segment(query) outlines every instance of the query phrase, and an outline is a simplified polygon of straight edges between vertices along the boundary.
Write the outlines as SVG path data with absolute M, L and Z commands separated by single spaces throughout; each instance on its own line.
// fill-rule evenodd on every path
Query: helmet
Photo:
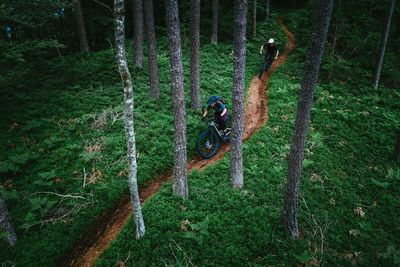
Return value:
M 274 39 L 272 38 L 271 37 L 268 41 L 268 44 L 270 44 L 274 43 Z
M 218 96 L 212 96 L 208 99 L 207 104 L 207 105 L 211 105 L 212 104 L 218 100 L 217 97 Z

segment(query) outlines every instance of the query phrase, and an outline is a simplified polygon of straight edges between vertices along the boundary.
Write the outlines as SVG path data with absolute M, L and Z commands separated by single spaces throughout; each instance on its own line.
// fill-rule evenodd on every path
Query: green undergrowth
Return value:
M 244 144 L 245 187 L 241 190 L 233 189 L 229 181 L 229 154 L 223 160 L 207 167 L 203 172 L 195 171 L 189 174 L 190 200 L 183 200 L 172 194 L 171 183 L 166 183 L 159 192 L 145 203 L 143 210 L 147 232 L 141 240 L 135 240 L 135 226 L 132 217 L 118 237 L 97 262 L 97 266 L 110 266 L 120 264 L 127 266 L 239 266 L 243 265 L 260 266 L 295 266 L 303 264 L 313 266 L 350 266 L 354 265 L 373 266 L 392 266 L 400 264 L 400 244 L 398 211 L 400 207 L 400 168 L 391 158 L 395 137 L 395 131 L 400 125 L 400 91 L 382 86 L 377 91 L 370 88 L 368 77 L 354 76 L 352 82 L 338 80 L 321 82 L 317 88 L 313 108 L 304 161 L 299 202 L 299 220 L 302 238 L 293 241 L 284 231 L 282 217 L 283 200 L 289 150 L 302 74 L 305 49 L 301 43 L 285 64 L 274 73 L 269 82 L 269 119 L 266 126 Z M 250 61 L 256 58 L 248 54 Z M 367 72 L 360 68 L 357 72 Z
M 18 236 L 16 247 L 9 248 L 3 240 L 0 244 L 0 256 L 3 266 L 54 266 L 70 251 L 74 243 L 93 228 L 93 223 L 100 215 L 112 210 L 127 194 L 127 161 L 125 153 L 126 144 L 123 123 L 123 93 L 114 55 L 115 49 L 81 55 L 59 57 L 51 60 L 38 60 L 19 64 L 5 72 L 0 79 L 1 93 L 0 112 L 5 115 L 0 122 L 0 144 L 5 148 L 0 157 L 0 189 L 7 205 Z M 171 89 L 167 40 L 165 36 L 158 38 L 158 61 L 161 95 L 159 100 L 149 99 L 147 59 L 142 70 L 131 68 L 133 80 L 135 108 L 134 112 L 137 148 L 139 186 L 172 168 L 173 150 L 173 123 Z M 201 76 L 202 104 L 210 95 L 220 94 L 230 102 L 232 87 L 232 46 L 228 44 L 211 45 L 204 41 L 201 48 Z M 189 159 L 195 157 L 194 144 L 198 134 L 206 126 L 200 119 L 200 113 L 189 109 L 189 42 L 183 41 L 183 49 L 187 103 L 187 137 Z M 247 84 L 258 69 L 259 59 L 258 50 L 260 40 L 254 46 L 249 45 L 248 52 L 249 58 Z M 131 42 L 127 42 L 128 60 L 132 62 Z M 272 25 L 265 25 L 265 33 Z

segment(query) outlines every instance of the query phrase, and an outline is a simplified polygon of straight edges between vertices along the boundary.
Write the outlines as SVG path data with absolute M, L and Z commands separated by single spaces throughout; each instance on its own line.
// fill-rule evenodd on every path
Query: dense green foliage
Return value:
M 312 122 L 306 147 L 300 204 L 301 239 L 294 241 L 283 232 L 282 216 L 283 195 L 288 154 L 302 72 L 302 62 L 305 50 L 301 45 L 305 43 L 295 25 L 307 13 L 300 11 L 287 17 L 285 21 L 300 38 L 298 49 L 270 79 L 269 106 L 270 118 L 266 127 L 244 145 L 245 190 L 232 189 L 229 182 L 229 158 L 209 167 L 203 172 L 193 172 L 189 177 L 192 198 L 187 202 L 171 195 L 171 184 L 166 184 L 159 193 L 146 203 L 143 210 L 148 230 L 147 234 L 141 241 L 133 241 L 134 223 L 131 219 L 117 240 L 99 261 L 98 266 L 114 265 L 121 261 L 128 265 L 198 265 L 202 266 L 227 265 L 269 265 L 292 266 L 299 263 L 324 264 L 337 266 L 354 264 L 371 266 L 400 264 L 399 243 L 399 220 L 396 214 L 399 208 L 400 168 L 390 158 L 394 143 L 395 130 L 400 124 L 398 113 L 400 109 L 398 91 L 383 86 L 377 92 L 370 88 L 370 76 L 352 76 L 352 82 L 342 81 L 324 82 L 318 87 L 312 114 Z M 256 60 L 254 54 L 248 53 L 249 61 Z M 357 72 L 368 73 L 359 66 Z M 327 71 L 322 70 L 322 77 L 327 77 Z M 248 75 L 252 75 L 249 67 Z
M 171 184 L 167 183 L 158 194 L 145 203 L 143 210 L 147 231 L 144 239 L 135 242 L 133 220 L 129 222 L 117 240 L 99 262 L 100 266 L 113 265 L 128 258 L 127 264 L 208 265 L 293 265 L 297 263 L 326 263 L 330 265 L 387 265 L 400 264 L 399 220 L 396 216 L 399 209 L 400 168 L 389 159 L 394 145 L 395 128 L 400 128 L 400 92 L 394 88 L 399 82 L 395 38 L 390 41 L 385 59 L 383 85 L 375 92 L 370 87 L 374 60 L 384 20 L 363 14 L 375 1 L 361 1 L 356 15 L 353 1 L 344 2 L 340 13 L 341 25 L 335 56 L 331 58 L 334 18 L 313 110 L 301 190 L 300 224 L 303 234 L 301 240 L 291 241 L 284 232 L 281 215 L 286 169 L 286 164 L 309 32 L 311 7 L 286 15 L 285 22 L 296 35 L 298 47 L 285 64 L 275 72 L 270 81 L 268 124 L 244 145 L 245 189 L 240 191 L 232 189 L 229 182 L 229 157 L 201 172 L 194 172 L 189 175 L 190 201 L 184 201 L 171 195 Z M 65 46 L 72 50 L 73 22 L 69 21 L 66 43 L 47 32 L 45 36 L 12 43 L 1 40 L 0 64 L 5 67 L 0 78 L 0 112 L 5 115 L 0 122 L 0 144 L 4 149 L 0 156 L 0 189 L 10 211 L 19 239 L 16 247 L 10 248 L 0 240 L 0 261 L 5 265 L 30 266 L 53 266 L 58 262 L 99 215 L 115 206 L 127 193 L 125 145 L 121 106 L 123 97 L 112 48 L 85 55 L 58 56 L 57 47 L 63 55 Z M 157 28 L 161 93 L 160 101 L 149 101 L 147 64 L 142 70 L 133 69 L 139 185 L 172 167 L 172 106 L 167 42 L 164 28 Z M 228 44 L 209 45 L 208 32 L 203 32 L 201 56 L 201 84 L 203 103 L 210 94 L 219 94 L 230 100 L 232 85 L 232 46 Z M 108 46 L 107 37 L 112 42 L 112 18 L 105 7 L 86 2 L 89 36 L 98 38 L 99 48 Z M 260 59 L 258 53 L 259 45 L 272 34 L 278 41 L 282 52 L 285 41 L 284 34 L 274 22 L 259 24 L 259 38 L 248 41 L 246 85 L 257 71 Z M 194 141 L 204 124 L 200 122 L 198 114 L 188 110 L 188 154 L 194 158 Z M 183 41 L 186 90 L 189 90 L 188 32 L 187 19 L 183 15 Z M 225 2 L 221 16 L 222 40 L 229 40 L 232 13 Z M 387 11 L 383 5 L 375 4 L 374 11 L 384 17 Z M 159 4 L 156 11 L 161 22 L 163 5 Z M 207 28 L 207 18 L 202 17 L 202 29 Z M 128 56 L 132 62 L 131 45 L 127 45 Z M 27 14 L 27 24 L 34 24 Z M 210 11 L 202 7 L 202 15 Z M 359 42 L 367 37 L 369 42 Z M 97 16 L 100 9 L 104 16 Z M 85 176 L 87 185 L 83 187 Z
M 118 203 L 127 192 L 125 146 L 125 140 L 122 116 L 122 105 L 123 95 L 112 49 L 81 57 L 77 56 L 60 57 L 49 61 L 39 61 L 31 65 L 21 65 L 8 71 L 1 80 L 4 96 L 1 100 L 1 112 L 9 115 L 0 122 L 1 132 L 1 144 L 8 149 L 2 153 L 0 161 L 1 185 L 20 239 L 15 248 L 9 249 L 2 243 L 1 255 L 23 266 L 32 262 L 42 265 L 51 265 L 65 254 L 77 238 L 90 227 L 90 222 L 102 212 Z M 135 121 L 138 158 L 138 178 L 140 184 L 172 167 L 173 140 L 172 107 L 169 66 L 167 54 L 167 39 L 159 39 L 159 51 L 158 60 L 160 72 L 161 94 L 160 101 L 149 100 L 147 66 L 142 70 L 133 70 L 135 106 Z M 218 93 L 230 98 L 231 78 L 231 46 L 219 46 L 205 45 L 202 50 L 202 75 L 210 78 L 202 81 L 203 104 L 209 95 Z M 188 156 L 193 157 L 195 139 L 199 131 L 205 126 L 199 119 L 200 115 L 188 109 Z M 189 74 L 188 51 L 186 46 L 184 62 L 185 74 Z M 43 192 L 54 192 L 65 195 L 80 196 L 84 198 L 62 197 Z M 88 185 L 83 189 L 85 171 Z M 185 77 L 185 82 L 189 83 L 189 77 Z M 128 57 L 133 57 L 129 50 Z

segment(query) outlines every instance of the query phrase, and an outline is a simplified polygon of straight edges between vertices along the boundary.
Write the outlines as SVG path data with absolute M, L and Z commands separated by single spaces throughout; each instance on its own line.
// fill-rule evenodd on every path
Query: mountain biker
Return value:
M 225 105 L 225 102 L 222 97 L 218 96 L 212 96 L 208 99 L 207 103 L 207 107 L 204 112 L 203 115 L 202 120 L 206 120 L 205 119 L 208 113 L 211 108 L 214 110 L 214 122 L 219 126 L 220 130 L 223 130 L 224 134 L 223 138 L 225 141 L 226 137 L 226 123 L 228 119 L 228 113 L 227 109 Z
M 260 79 L 263 72 L 263 71 L 267 70 L 274 60 L 276 60 L 277 59 L 279 55 L 279 51 L 275 42 L 273 38 L 270 38 L 267 43 L 261 46 L 260 51 L 260 55 L 261 53 L 264 57 L 264 62 L 261 68 L 262 68 L 262 72 L 261 70 L 259 77 Z

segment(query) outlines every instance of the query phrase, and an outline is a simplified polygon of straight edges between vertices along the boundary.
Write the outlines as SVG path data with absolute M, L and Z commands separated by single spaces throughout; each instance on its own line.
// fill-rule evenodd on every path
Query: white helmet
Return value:
M 270 44 L 274 43 L 274 39 L 272 38 L 271 37 L 268 41 L 268 44 Z

